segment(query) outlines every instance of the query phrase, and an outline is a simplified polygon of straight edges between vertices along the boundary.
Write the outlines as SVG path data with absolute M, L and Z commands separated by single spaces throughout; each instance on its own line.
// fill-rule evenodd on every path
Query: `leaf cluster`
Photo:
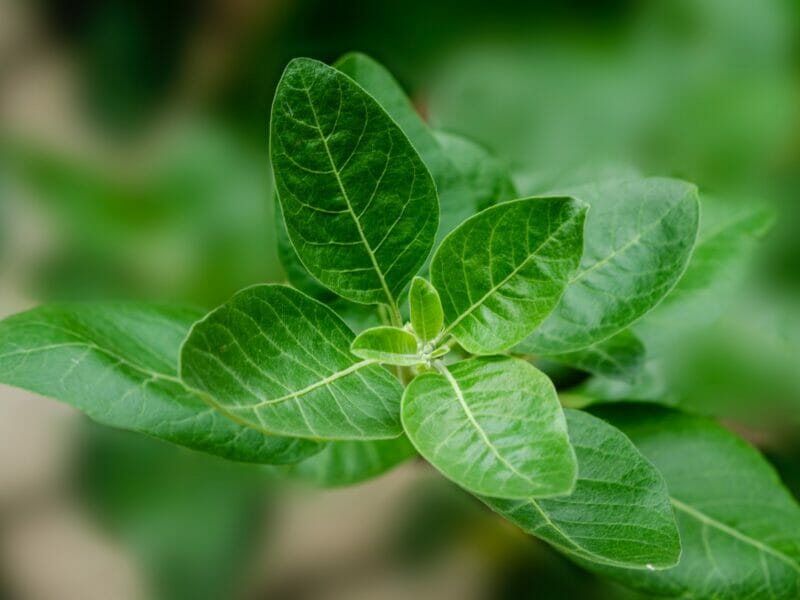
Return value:
M 587 568 L 655 595 L 701 598 L 793 598 L 800 595 L 800 510 L 759 453 L 712 421 L 665 408 L 639 405 L 598 406 L 590 412 L 566 408 L 542 361 L 558 362 L 624 385 L 634 385 L 642 369 L 646 344 L 637 333 L 660 328 L 651 315 L 674 315 L 712 284 L 742 243 L 765 228 L 763 211 L 742 212 L 698 240 L 701 201 L 694 185 L 668 178 L 639 178 L 605 181 L 535 197 L 515 198 L 513 182 L 500 164 L 473 142 L 428 128 L 390 75 L 370 58 L 352 53 L 332 67 L 310 59 L 292 60 L 278 85 L 272 109 L 270 147 L 279 211 L 280 253 L 292 285 L 265 284 L 248 287 L 210 313 L 150 305 L 114 304 L 42 306 L 0 322 L 0 381 L 69 402 L 97 421 L 232 459 L 280 466 L 282 472 L 327 486 L 354 484 L 417 455 L 497 512 Z

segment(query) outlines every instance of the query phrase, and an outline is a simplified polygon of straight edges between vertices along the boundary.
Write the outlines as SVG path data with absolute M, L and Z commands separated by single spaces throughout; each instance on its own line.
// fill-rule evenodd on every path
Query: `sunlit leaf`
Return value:
M 277 285 L 260 285 L 245 289 L 194 325 L 181 351 L 180 375 L 188 385 L 208 395 L 217 408 L 234 420 L 265 432 L 319 439 L 377 439 L 394 437 L 400 434 L 399 405 L 402 389 L 396 379 L 372 360 L 359 360 L 348 351 L 354 334 L 331 309 L 289 287 Z
M 435 253 L 431 265 L 431 280 L 441 296 L 447 332 L 452 334 L 467 351 L 477 354 L 490 354 L 504 350 L 525 338 L 556 306 L 570 278 L 579 264 L 582 248 L 582 233 L 586 208 L 571 198 L 554 197 L 525 199 L 505 203 L 489 208 L 468 220 L 447 236 Z
M 312 442 L 265 435 L 229 420 L 184 385 L 177 377 L 177 363 L 179 347 L 193 321 L 201 315 L 197 311 L 140 304 L 97 303 L 42 306 L 10 317 L 0 323 L 0 381 L 72 404 L 99 423 L 143 433 L 192 448 L 238 460 L 278 464 L 294 462 L 318 450 Z
M 545 375 L 526 362 L 515 358 L 488 357 L 468 360 L 418 376 L 407 386 L 402 403 L 402 419 L 407 435 L 422 456 L 449 478 L 473 493 L 505 498 L 523 498 L 569 493 L 575 481 L 576 467 L 575 456 L 569 442 L 565 420 L 552 383 Z
M 528 532 L 548 542 L 566 554 L 592 562 L 636 569 L 659 569 L 676 565 L 682 549 L 666 484 L 662 476 L 648 460 L 643 457 L 627 437 L 614 427 L 586 413 L 569 409 L 565 411 L 571 443 L 575 449 L 578 463 L 578 475 L 574 490 L 570 495 L 546 499 L 510 500 L 482 498 L 489 506 Z

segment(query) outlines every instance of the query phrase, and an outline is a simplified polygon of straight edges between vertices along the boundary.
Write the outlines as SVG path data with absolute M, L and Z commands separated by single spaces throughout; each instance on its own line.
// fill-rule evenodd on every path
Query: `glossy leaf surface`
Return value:
M 490 354 L 503 351 L 526 337 L 556 306 L 570 278 L 579 264 L 582 248 L 582 233 L 586 208 L 570 198 L 534 198 L 508 202 L 492 207 L 469 219 L 446 237 L 435 253 L 431 265 L 431 280 L 441 296 L 447 332 L 451 333 L 466 350 L 475 354 Z
M 273 105 L 271 127 L 271 154 L 276 186 L 289 236 L 303 264 L 314 277 L 341 296 L 358 302 L 394 304 L 397 296 L 428 256 L 438 225 L 438 204 L 435 186 L 428 170 L 406 136 L 373 97 L 352 80 L 335 69 L 310 59 L 295 59 L 288 65 L 278 86 Z
M 500 161 L 475 142 L 450 132 L 432 131 L 419 115 L 401 87 L 390 73 L 384 67 L 368 56 L 358 53 L 349 53 L 336 62 L 334 66 L 355 80 L 377 100 L 400 127 L 420 154 L 435 180 L 439 195 L 440 211 L 440 221 L 437 242 L 468 217 L 498 202 L 513 199 L 517 196 L 509 174 Z
M 373 361 L 356 359 L 348 350 L 355 334 L 327 307 L 288 286 L 260 285 L 242 290 L 229 301 L 210 313 L 193 327 L 181 351 L 181 376 L 188 385 L 207 394 L 219 409 L 237 421 L 266 432 L 321 439 L 378 439 L 395 437 L 400 433 L 399 406 L 402 389 L 398 381 Z
M 269 436 L 235 423 L 215 410 L 197 394 L 187 389 L 177 377 L 178 349 L 192 323 L 201 315 L 193 310 L 138 304 L 97 303 L 42 306 L 10 317 L 0 323 L 0 382 L 32 391 L 71 404 L 101 424 L 139 432 L 182 445 L 236 460 L 277 464 L 294 462 L 319 450 L 317 445 L 308 441 Z
M 565 420 L 552 383 L 546 376 L 531 365 L 518 359 L 496 357 L 472 359 L 441 368 L 440 372 L 422 373 L 406 387 L 402 405 L 402 419 L 407 435 L 420 453 L 446 476 L 473 493 L 508 498 L 524 498 L 568 493 L 574 484 L 576 469 L 575 456 L 569 442 Z
M 644 458 L 628 438 L 614 427 L 584 412 L 567 409 L 565 413 L 571 442 L 575 450 L 578 462 L 578 477 L 572 494 L 560 497 L 519 501 L 488 498 L 482 499 L 491 507 L 527 532 L 548 542 L 567 555 L 598 563 L 637 569 L 658 569 L 674 566 L 678 561 L 681 549 L 679 536 L 666 484 L 662 476 L 648 460 Z

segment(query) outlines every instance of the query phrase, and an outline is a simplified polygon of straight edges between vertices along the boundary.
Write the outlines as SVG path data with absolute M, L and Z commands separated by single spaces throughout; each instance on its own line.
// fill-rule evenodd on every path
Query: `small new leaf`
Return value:
M 447 367 L 438 362 L 438 372 L 423 373 L 411 382 L 404 393 L 402 405 L 402 422 L 409 438 L 423 457 L 450 479 L 473 493 L 506 498 L 526 498 L 570 493 L 575 480 L 576 459 L 568 438 L 565 420 L 552 383 L 544 374 L 522 360 L 504 357 L 486 357 L 463 361 Z
M 586 207 L 571 198 L 554 197 L 516 200 L 492 207 L 467 220 L 446 237 L 435 253 L 431 265 L 431 281 L 440 294 L 447 326 L 445 332 L 453 334 L 463 348 L 474 354 L 491 354 L 503 351 L 525 338 L 556 306 L 570 278 L 578 266 L 582 251 L 582 236 Z
M 423 342 L 428 342 L 434 339 L 442 329 L 444 318 L 441 302 L 437 290 L 422 277 L 415 277 L 412 282 L 409 294 L 409 300 L 412 326 L 415 332 Z
M 386 326 L 380 326 L 363 331 L 353 341 L 350 347 L 351 352 L 356 356 L 361 358 L 399 366 L 409 366 L 418 364 L 422 362 L 418 355 L 418 345 L 415 336 L 404 329 Z
M 180 374 L 186 383 L 207 395 L 217 408 L 236 421 L 264 432 L 318 439 L 380 439 L 396 437 L 400 433 L 399 406 L 402 389 L 398 381 L 372 360 L 357 360 L 348 350 L 355 336 L 343 321 L 328 307 L 289 287 L 278 285 L 258 285 L 244 290 L 194 325 L 182 348 Z

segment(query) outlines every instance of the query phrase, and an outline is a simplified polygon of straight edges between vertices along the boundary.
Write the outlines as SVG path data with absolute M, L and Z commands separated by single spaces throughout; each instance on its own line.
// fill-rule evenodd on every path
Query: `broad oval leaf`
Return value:
M 510 176 L 502 164 L 481 146 L 472 141 L 449 132 L 432 131 L 419 115 L 401 87 L 390 73 L 381 65 L 366 55 L 358 53 L 348 53 L 333 65 L 353 79 L 375 98 L 406 134 L 426 164 L 437 186 L 440 208 L 440 222 L 436 240 L 439 241 L 467 218 L 496 203 L 518 197 Z
M 324 450 L 311 458 L 285 468 L 286 474 L 324 488 L 340 487 L 360 483 L 383 474 L 407 460 L 416 454 L 415 449 L 406 436 L 388 440 L 340 441 L 327 443 Z
M 653 178 L 627 181 L 616 181 L 581 187 L 569 192 L 590 206 L 584 237 L 585 250 L 580 268 L 572 277 L 558 306 L 532 335 L 517 347 L 520 351 L 549 355 L 576 351 L 606 339 L 627 328 L 658 304 L 679 280 L 687 266 L 696 239 L 698 224 L 698 198 L 695 186 L 676 180 Z
M 576 467 L 575 456 L 569 442 L 565 420 L 552 383 L 545 375 L 523 360 L 504 357 L 485 357 L 463 361 L 447 367 L 438 364 L 440 372 L 421 374 L 410 383 L 403 396 L 402 419 L 407 435 L 422 456 L 446 476 L 472 493 L 507 498 L 523 498 L 569 493 L 575 481 Z
M 438 202 L 434 183 L 426 167 L 405 135 L 374 98 L 348 77 L 335 69 L 310 59 L 295 59 L 289 63 L 278 85 L 272 109 L 271 132 L 271 154 L 276 186 L 289 236 L 303 264 L 314 277 L 341 296 L 357 302 L 395 304 L 395 298 L 424 262 L 430 251 L 438 225 Z
M 206 394 L 219 410 L 241 423 L 265 432 L 315 439 L 378 439 L 400 435 L 399 406 L 402 389 L 398 381 L 373 361 L 356 359 L 348 350 L 355 335 L 332 310 L 298 291 L 282 285 L 258 285 L 242 291 L 194 325 L 181 350 L 180 375 L 188 385 Z
M 530 534 L 545 540 L 567 555 L 597 563 L 635 569 L 663 569 L 677 564 L 681 551 L 680 540 L 666 484 L 662 476 L 622 432 L 601 420 L 584 412 L 565 409 L 571 444 L 575 448 L 578 464 L 578 475 L 574 490 L 569 496 L 518 501 L 489 498 L 482 498 L 488 505 Z
M 444 318 L 441 302 L 437 291 L 431 284 L 421 277 L 414 277 L 409 292 L 409 299 L 411 323 L 415 332 L 424 343 L 433 340 L 442 329 Z
M 773 469 L 756 450 L 730 432 L 709 419 L 658 407 L 628 405 L 602 408 L 598 413 L 622 430 L 663 475 L 667 483 L 679 528 L 683 550 L 679 564 L 671 569 L 654 572 L 633 571 L 586 564 L 589 568 L 652 594 L 696 598 L 717 598 L 721 600 L 755 600 L 765 598 L 800 598 L 800 507 L 784 487 Z
M 329 303 L 338 297 L 333 292 L 311 276 L 301 262 L 289 237 L 279 200 L 275 194 L 274 200 L 275 232 L 278 258 L 285 273 L 287 281 L 295 288 L 320 301 Z
M 446 237 L 435 253 L 431 265 L 431 281 L 440 294 L 447 326 L 444 332 L 451 333 L 466 350 L 474 354 L 489 354 L 503 351 L 526 337 L 556 306 L 568 281 L 579 264 L 582 248 L 582 233 L 586 208 L 571 198 L 552 197 L 523 199 L 494 206 L 467 220 Z
M 380 326 L 363 331 L 353 341 L 350 347 L 351 352 L 359 358 L 382 362 L 393 365 L 407 366 L 419 364 L 421 360 L 417 354 L 417 341 L 414 335 L 404 329 L 386 326 Z
M 451 168 L 450 161 L 432 132 L 416 111 L 414 107 L 402 88 L 393 76 L 384 66 L 363 53 L 351 52 L 338 59 L 333 66 L 356 82 L 380 103 L 382 107 L 404 132 L 425 163 L 441 191 L 443 182 Z
M 194 310 L 139 304 L 96 303 L 82 304 L 46 305 L 12 316 L 0 322 L 0 382 L 12 385 L 68 403 L 102 424 L 138 432 L 188 447 L 240 461 L 279 464 L 295 462 L 322 449 L 319 445 L 309 441 L 265 435 L 229 420 L 184 385 L 177 377 L 177 364 L 180 345 L 193 322 L 201 315 Z
M 625 330 L 610 338 L 574 352 L 548 356 L 547 358 L 596 375 L 633 382 L 640 373 L 645 361 L 645 347 L 639 338 L 630 330 Z

